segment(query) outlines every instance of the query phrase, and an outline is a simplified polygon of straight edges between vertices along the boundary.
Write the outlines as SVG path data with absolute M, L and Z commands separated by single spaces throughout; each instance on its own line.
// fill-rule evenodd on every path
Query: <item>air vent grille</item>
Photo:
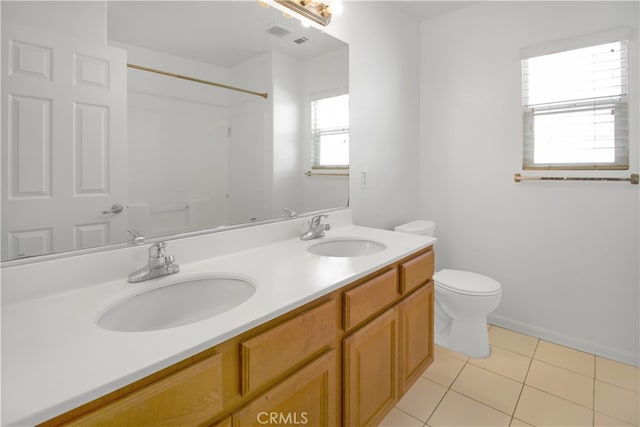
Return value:
M 302 36 L 294 40 L 294 43 L 299 44 L 299 45 L 305 43 L 310 40 L 306 37 Z
M 269 27 L 264 31 L 272 35 L 280 38 L 285 36 L 291 33 L 291 31 L 285 28 L 281 27 L 277 25 L 273 25 Z

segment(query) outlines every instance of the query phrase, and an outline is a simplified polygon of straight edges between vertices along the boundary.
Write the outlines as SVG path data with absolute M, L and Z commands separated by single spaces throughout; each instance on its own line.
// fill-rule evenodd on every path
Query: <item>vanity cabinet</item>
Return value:
M 208 425 L 208 421 L 223 410 L 222 392 L 222 359 L 220 354 L 215 354 L 205 359 L 129 394 L 122 398 L 109 403 L 68 423 L 71 426 L 99 426 L 188 425 L 193 426 Z
M 69 425 L 95 426 L 187 425 L 191 426 L 208 425 L 234 427 L 269 425 L 360 426 L 378 424 L 433 360 L 433 251 L 431 247 L 383 267 L 369 275 L 183 361 L 42 424 L 46 426 Z
M 349 426 L 377 425 L 395 405 L 399 399 L 419 377 L 433 360 L 433 284 L 432 280 L 434 256 L 433 250 L 429 250 L 399 263 L 394 269 L 385 272 L 344 293 L 345 299 L 345 330 L 348 334 L 352 326 L 360 324 L 353 319 L 361 320 L 378 315 L 344 338 L 344 423 Z

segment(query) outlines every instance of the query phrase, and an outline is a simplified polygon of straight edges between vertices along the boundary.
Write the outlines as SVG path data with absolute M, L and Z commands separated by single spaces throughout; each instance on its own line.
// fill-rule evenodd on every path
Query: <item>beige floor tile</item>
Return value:
M 444 398 L 436 410 L 428 421 L 428 425 L 432 427 L 449 426 L 508 426 L 512 418 L 496 410 L 469 398 L 461 395 L 453 391 L 449 391 Z
M 446 352 L 436 348 L 433 362 L 423 374 L 422 376 L 446 387 L 450 386 L 465 364 L 465 362 L 453 356 Z
M 395 408 L 394 407 L 387 416 L 379 425 L 381 427 L 421 427 L 425 424 L 423 422 Z
M 531 359 L 523 355 L 497 347 L 491 345 L 491 353 L 490 357 L 483 359 L 478 359 L 470 358 L 469 363 L 474 365 L 494 372 L 520 382 L 524 382 L 525 377 L 531 361 Z
M 599 357 L 596 357 L 596 367 L 595 371 L 597 380 L 609 383 L 638 393 L 640 388 L 640 369 L 636 367 L 617 362 L 607 359 Z
M 447 391 L 447 388 L 429 380 L 421 377 L 416 382 L 401 399 L 395 407 L 418 419 L 425 423 Z
M 636 425 L 640 424 L 640 398 L 639 394 L 620 387 L 599 381 L 595 381 L 595 410 L 599 412 L 616 418 L 629 423 Z
M 451 389 L 509 415 L 512 415 L 519 397 L 522 387 L 521 383 L 473 365 L 467 364 L 453 384 Z
M 617 419 L 604 414 L 598 413 L 600 412 L 595 412 L 594 419 L 594 427 L 613 427 L 617 426 L 624 427 L 632 425 Z
M 526 423 L 525 422 L 515 418 L 512 418 L 511 422 L 510 427 L 535 427 L 530 424 Z
M 489 331 L 489 340 L 491 345 L 495 346 L 531 357 L 535 352 L 538 340 L 537 338 L 511 331 L 494 325 Z
M 514 417 L 536 426 L 587 426 L 592 425 L 593 419 L 593 411 L 587 408 L 552 395 L 545 392 L 534 389 L 525 385 L 514 415 Z
M 525 384 L 589 408 L 593 408 L 594 384 L 593 378 L 589 377 L 534 359 L 531 365 L 526 378 Z
M 469 358 L 469 357 L 451 350 L 447 348 L 441 346 L 435 345 L 434 347 L 436 351 L 439 351 L 447 354 L 461 360 L 466 362 Z
M 546 341 L 540 340 L 538 346 L 534 355 L 534 359 L 540 360 L 593 378 L 594 374 L 595 356 L 591 354 L 586 353 Z

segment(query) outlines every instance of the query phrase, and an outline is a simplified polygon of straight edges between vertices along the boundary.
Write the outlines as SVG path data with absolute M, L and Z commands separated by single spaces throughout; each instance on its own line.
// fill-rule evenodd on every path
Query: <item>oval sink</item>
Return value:
M 308 248 L 308 251 L 317 255 L 332 257 L 352 257 L 363 256 L 373 254 L 383 250 L 387 247 L 380 243 L 368 240 L 360 239 L 341 239 L 339 240 L 332 240 L 319 243 Z
M 232 309 L 248 299 L 255 293 L 255 287 L 243 279 L 224 277 L 205 277 L 187 280 L 175 283 L 139 294 L 123 301 L 109 308 L 97 321 L 98 326 L 106 330 L 130 332 L 158 330 L 184 325 L 208 318 Z

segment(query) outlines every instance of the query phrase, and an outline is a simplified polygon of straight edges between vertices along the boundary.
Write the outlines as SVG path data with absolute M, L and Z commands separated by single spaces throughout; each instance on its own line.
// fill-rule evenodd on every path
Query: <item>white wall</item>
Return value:
M 303 63 L 280 53 L 272 52 L 273 80 L 273 114 L 275 118 L 273 125 L 273 162 L 272 191 L 270 217 L 276 218 L 282 215 L 282 208 L 288 208 L 299 212 L 301 196 L 300 184 L 303 177 L 299 171 L 299 152 L 307 139 L 303 137 L 302 118 L 305 112 L 302 97 Z
M 398 12 L 391 2 L 364 2 L 350 1 L 345 3 L 344 13 L 333 20 L 327 31 L 349 44 L 349 81 L 351 126 L 350 141 L 350 181 L 349 196 L 355 224 L 390 229 L 401 223 L 417 218 L 419 211 L 417 193 L 419 177 L 418 166 L 419 142 L 419 25 L 414 17 L 405 16 Z M 360 187 L 360 172 L 366 172 L 368 177 L 367 188 Z
M 229 164 L 234 166 L 228 169 L 229 195 L 229 208 L 227 224 L 247 223 L 253 219 L 262 220 L 269 218 L 271 202 L 273 159 L 273 100 L 272 53 L 266 53 L 236 66 L 230 70 L 231 85 L 256 91 L 269 93 L 270 97 L 266 99 L 237 92 L 230 93 L 231 104 L 230 117 L 230 127 Z
M 311 100 L 318 97 L 331 96 L 349 92 L 348 47 L 344 47 L 304 62 L 304 69 L 302 73 L 304 77 L 304 92 L 302 101 L 303 121 L 303 129 L 311 129 L 310 104 Z M 308 130 L 300 144 L 298 178 L 300 185 L 299 205 L 295 209 L 300 212 L 311 212 L 336 207 L 346 207 L 349 199 L 349 176 L 306 176 L 305 173 L 310 170 L 311 154 L 310 136 Z
M 495 278 L 503 284 L 503 301 L 490 319 L 497 324 L 580 349 L 630 363 L 639 364 L 639 204 L 638 187 L 627 183 L 535 182 L 513 183 L 513 173 L 536 175 L 545 173 L 521 172 L 522 129 L 519 48 L 625 26 L 634 28 L 631 45 L 630 171 L 579 173 L 575 175 L 622 176 L 638 172 L 638 2 L 485 2 L 422 23 L 421 29 L 421 99 L 420 212 L 422 217 L 436 220 L 438 269 L 445 267 L 472 270 Z M 570 175 L 562 171 L 548 175 Z
M 127 75 L 128 158 L 128 227 L 137 230 L 146 236 L 156 236 L 210 228 L 225 224 L 227 211 L 227 175 L 229 103 L 229 91 L 130 68 Z M 228 78 L 228 70 L 199 62 L 143 48 L 112 43 L 127 49 L 128 62 L 212 81 L 225 82 Z
M 52 32 L 106 46 L 106 12 L 107 2 L 98 0 L 92 1 L 22 1 L 1 1 L 0 4 L 3 16 L 10 16 L 13 23 L 38 28 L 44 31 Z M 79 15 L 85 18 L 81 20 L 75 19 Z

